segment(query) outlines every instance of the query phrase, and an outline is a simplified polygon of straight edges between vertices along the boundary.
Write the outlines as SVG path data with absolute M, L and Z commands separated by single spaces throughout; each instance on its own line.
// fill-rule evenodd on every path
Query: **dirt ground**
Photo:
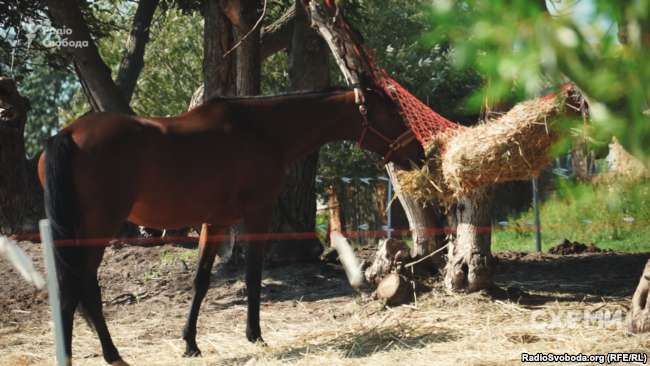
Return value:
M 624 317 L 644 264 L 650 254 L 593 253 L 563 256 L 506 252 L 498 254 L 496 282 L 501 290 L 471 295 L 448 294 L 437 279 L 429 282 L 430 291 L 419 294 L 415 304 L 388 309 L 368 297 L 355 294 L 348 285 L 341 267 L 329 264 L 305 264 L 266 269 L 263 285 L 262 330 L 267 346 L 249 344 L 245 338 L 245 289 L 242 269 L 222 267 L 215 273 L 199 319 L 198 342 L 203 352 L 203 358 L 189 359 L 181 357 L 184 347 L 180 335 L 191 297 L 191 280 L 195 265 L 195 250 L 166 245 L 152 248 L 134 247 L 108 248 L 100 272 L 106 316 L 114 340 L 124 359 L 134 365 L 498 365 L 520 364 L 521 352 L 567 353 L 649 352 L 650 335 L 630 335 L 625 332 Z M 53 346 L 46 295 L 32 289 L 0 258 L 0 365 L 53 365 Z M 98 341 L 92 330 L 79 317 L 76 322 L 73 350 L 75 365 L 104 365 Z M 24 242 L 20 244 L 36 261 L 38 268 L 42 268 L 41 246 Z

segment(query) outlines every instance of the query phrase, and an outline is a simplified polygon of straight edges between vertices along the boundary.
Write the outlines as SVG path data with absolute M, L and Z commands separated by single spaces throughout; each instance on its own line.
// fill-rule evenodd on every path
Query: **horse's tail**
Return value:
M 45 181 L 44 190 L 45 210 L 51 226 L 53 240 L 76 240 L 76 230 L 79 224 L 80 216 L 74 183 L 73 164 L 74 156 L 79 150 L 72 137 L 71 133 L 63 132 L 47 140 L 45 150 Z M 54 246 L 55 259 L 59 280 L 77 275 L 76 268 L 82 255 L 79 250 L 83 248 L 67 248 L 68 243 L 60 243 Z M 81 302 L 78 307 L 83 318 L 91 328 L 95 328 L 84 306 Z
M 75 239 L 75 232 L 79 222 L 79 210 L 74 186 L 73 165 L 73 158 L 79 149 L 73 140 L 71 133 L 63 132 L 51 138 L 46 142 L 45 153 L 45 184 L 44 188 L 45 210 L 52 229 L 53 240 L 70 240 Z

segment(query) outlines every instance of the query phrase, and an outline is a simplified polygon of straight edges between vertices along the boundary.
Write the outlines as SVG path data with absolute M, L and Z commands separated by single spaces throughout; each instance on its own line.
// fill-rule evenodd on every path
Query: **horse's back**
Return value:
M 270 191 L 275 191 L 284 174 L 280 157 L 272 142 L 239 124 L 234 124 L 224 113 L 208 115 L 204 113 L 191 113 L 171 118 L 139 117 L 113 113 L 97 113 L 84 116 L 67 127 L 65 131 L 71 133 L 80 151 L 76 160 L 78 185 L 83 187 L 82 200 L 94 205 L 98 199 L 105 200 L 107 205 L 121 206 L 116 211 L 123 211 L 122 205 L 129 205 L 129 219 L 139 224 L 154 227 L 174 227 L 214 220 L 229 221 L 242 214 L 242 208 L 263 201 Z

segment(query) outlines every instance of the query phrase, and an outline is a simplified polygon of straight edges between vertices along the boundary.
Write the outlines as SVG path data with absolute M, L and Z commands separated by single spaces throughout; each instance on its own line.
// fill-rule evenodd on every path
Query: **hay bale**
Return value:
M 457 197 L 480 187 L 515 180 L 524 180 L 539 174 L 540 170 L 550 163 L 549 148 L 557 138 L 557 133 L 549 128 L 549 122 L 561 112 L 564 102 L 562 97 L 556 98 L 542 98 L 521 103 L 517 105 L 500 118 L 464 130 L 448 139 L 442 157 L 442 173 L 446 184 Z
M 569 95 L 574 90 L 567 89 L 555 96 L 544 97 L 518 104 L 502 116 L 470 128 L 459 128 L 449 130 L 440 135 L 427 147 L 427 157 L 423 166 L 398 175 L 403 190 L 415 197 L 420 202 L 425 203 L 434 198 L 444 201 L 449 201 L 464 195 L 478 188 L 498 183 L 516 180 L 524 180 L 536 175 L 550 162 L 549 149 L 558 136 L 552 127 L 552 122 L 563 113 Z

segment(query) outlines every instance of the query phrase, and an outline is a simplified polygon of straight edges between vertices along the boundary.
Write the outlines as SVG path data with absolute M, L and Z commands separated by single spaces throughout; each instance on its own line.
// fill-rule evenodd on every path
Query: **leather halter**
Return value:
M 383 158 L 383 164 L 387 164 L 393 154 L 397 151 L 409 145 L 415 138 L 413 131 L 407 127 L 405 131 L 393 140 L 386 136 L 381 132 L 372 126 L 368 118 L 368 111 L 364 95 L 359 87 L 354 87 L 355 95 L 355 101 L 358 106 L 362 119 L 362 130 L 358 142 L 358 146 L 362 149 L 365 138 L 370 132 L 382 140 L 388 145 L 388 149 Z

